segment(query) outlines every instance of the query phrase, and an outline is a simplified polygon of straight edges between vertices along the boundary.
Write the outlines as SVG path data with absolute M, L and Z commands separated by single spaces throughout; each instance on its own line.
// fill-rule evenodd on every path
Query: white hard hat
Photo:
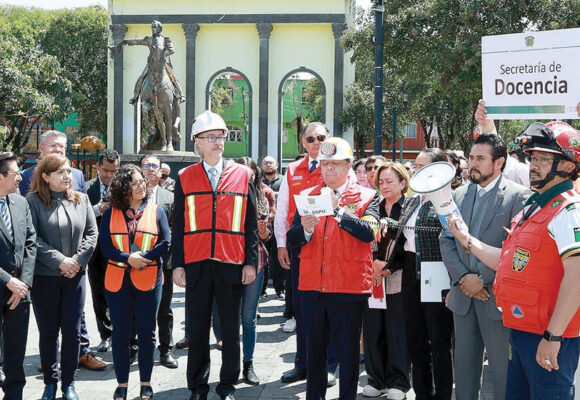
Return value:
M 349 143 L 345 140 L 341 138 L 335 137 L 330 137 L 325 140 L 321 145 L 318 157 L 318 160 L 347 160 L 352 161 L 354 158 L 352 149 Z
M 225 133 L 229 132 L 228 131 L 227 127 L 221 116 L 209 110 L 206 110 L 201 114 L 196 117 L 192 126 L 192 139 L 199 134 L 205 132 L 215 130 L 221 130 Z

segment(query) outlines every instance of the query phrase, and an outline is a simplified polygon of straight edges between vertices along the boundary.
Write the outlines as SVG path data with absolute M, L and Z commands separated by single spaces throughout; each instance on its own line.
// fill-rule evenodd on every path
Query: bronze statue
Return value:
M 174 74 L 169 57 L 174 53 L 174 48 L 170 38 L 161 34 L 162 24 L 158 21 L 153 21 L 151 25 L 152 31 L 152 36 L 147 36 L 142 39 L 126 39 L 114 46 L 109 46 L 112 59 L 119 53 L 122 46 L 127 45 L 131 46 L 138 45 L 147 46 L 150 52 L 147 61 L 146 67 L 136 83 L 133 97 L 129 102 L 134 105 L 141 96 L 141 101 L 143 124 L 153 137 L 156 132 L 149 121 L 149 111 L 154 110 L 157 127 L 161 136 L 161 151 L 173 151 L 173 141 L 179 142 L 180 136 L 178 131 L 179 119 L 179 103 L 185 100 L 180 86 Z

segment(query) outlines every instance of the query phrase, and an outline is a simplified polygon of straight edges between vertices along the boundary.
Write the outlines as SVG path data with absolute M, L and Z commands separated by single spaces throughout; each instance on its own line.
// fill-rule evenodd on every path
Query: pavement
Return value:
M 296 345 L 295 335 L 282 332 L 284 301 L 275 298 L 273 289 L 269 288 L 267 297 L 260 300 L 259 308 L 258 335 L 254 358 L 254 368 L 261 381 L 260 386 L 250 386 L 240 382 L 235 393 L 236 399 L 243 400 L 305 399 L 306 381 L 290 384 L 281 384 L 280 379 L 283 372 L 293 368 Z M 158 364 L 158 353 L 152 375 L 152 384 L 156 400 L 188 400 L 190 393 L 186 386 L 187 350 L 175 350 L 175 356 L 179 363 L 178 369 L 168 369 Z M 111 352 L 95 353 L 107 363 L 106 371 L 96 372 L 81 369 L 77 371 L 75 384 L 77 392 L 82 400 L 92 400 L 111 399 L 116 386 L 116 382 Z M 42 376 L 36 368 L 39 362 L 38 331 L 33 313 L 31 313 L 28 341 L 25 363 L 27 381 L 24 391 L 24 400 L 40 399 L 44 388 Z M 180 340 L 184 333 L 184 310 L 185 294 L 183 289 L 175 286 L 172 308 L 174 312 L 174 341 Z M 215 392 L 215 386 L 219 379 L 219 371 L 222 353 L 217 350 L 215 339 L 211 333 L 210 338 L 211 345 L 210 400 L 219 399 Z M 92 348 L 96 348 L 100 341 L 95 320 L 90 292 L 88 292 L 85 308 L 86 317 Z M 130 369 L 128 399 L 137 399 L 139 394 L 139 376 L 137 362 Z M 491 400 L 491 384 L 488 366 L 485 364 L 481 400 Z M 367 379 L 363 364 L 361 369 L 357 399 L 368 399 L 362 396 L 362 389 Z M 328 389 L 327 399 L 338 399 L 338 385 Z M 414 400 L 415 396 L 412 390 L 407 394 L 407 399 Z M 575 398 L 580 400 L 580 394 Z

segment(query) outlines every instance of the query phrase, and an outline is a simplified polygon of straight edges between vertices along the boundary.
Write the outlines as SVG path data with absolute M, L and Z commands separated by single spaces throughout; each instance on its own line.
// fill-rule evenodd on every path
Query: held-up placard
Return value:
M 579 77 L 580 65 L 580 28 L 490 36 L 482 37 L 482 77 L 483 95 L 489 119 L 578 119 L 577 106 L 580 102 L 580 81 Z
M 317 216 L 329 216 L 334 215 L 334 209 L 332 205 L 332 201 L 329 194 L 323 194 L 314 196 L 302 195 L 294 195 L 297 210 L 300 216 L 312 215 Z

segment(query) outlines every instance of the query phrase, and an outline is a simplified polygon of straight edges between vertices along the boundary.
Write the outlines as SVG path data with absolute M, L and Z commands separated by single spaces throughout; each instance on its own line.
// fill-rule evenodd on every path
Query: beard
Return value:
M 493 172 L 486 175 L 482 174 L 479 170 L 475 169 L 470 169 L 470 173 L 469 176 L 472 182 L 476 184 L 481 184 L 481 183 L 486 181 L 493 176 Z M 477 172 L 479 175 L 479 177 L 474 176 L 474 172 Z
M 264 169 L 264 176 L 269 177 L 274 177 L 276 174 L 276 170 L 269 171 L 265 171 Z

